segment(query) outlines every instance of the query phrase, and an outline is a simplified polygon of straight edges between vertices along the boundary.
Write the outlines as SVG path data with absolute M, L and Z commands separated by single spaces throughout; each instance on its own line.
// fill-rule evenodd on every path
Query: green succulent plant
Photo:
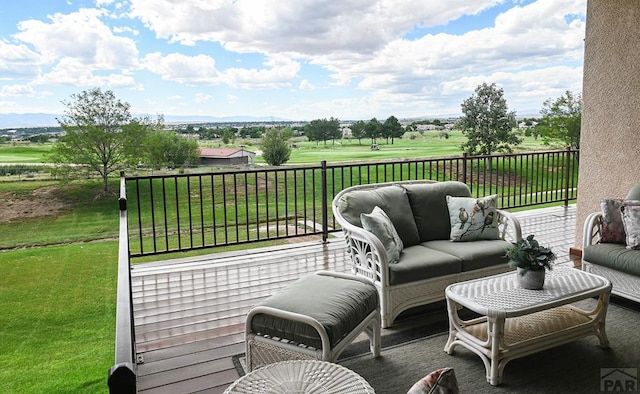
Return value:
M 525 238 L 518 240 L 506 248 L 506 254 L 509 259 L 509 265 L 512 267 L 517 267 L 522 268 L 525 270 L 539 270 L 550 269 L 552 268 L 551 263 L 555 260 L 556 256 L 551 250 L 552 249 L 540 245 L 538 241 L 534 239 L 534 235 L 532 234 Z

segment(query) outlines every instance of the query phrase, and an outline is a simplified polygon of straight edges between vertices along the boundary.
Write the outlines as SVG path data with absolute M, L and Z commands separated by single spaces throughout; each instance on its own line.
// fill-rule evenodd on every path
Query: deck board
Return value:
M 319 270 L 348 271 L 349 267 L 346 245 L 339 233 L 324 243 L 317 240 L 300 242 L 273 247 L 250 249 L 185 258 L 137 264 L 132 269 L 133 304 L 137 352 L 145 361 L 138 366 L 138 389 L 140 393 L 222 393 L 238 376 L 230 357 L 244 351 L 244 322 L 246 314 L 252 305 L 277 291 L 301 276 Z M 534 233 L 541 243 L 552 248 L 557 255 L 559 263 L 570 263 L 569 249 L 574 243 L 576 217 L 576 205 L 565 207 L 534 209 L 514 213 L 521 221 L 523 236 Z

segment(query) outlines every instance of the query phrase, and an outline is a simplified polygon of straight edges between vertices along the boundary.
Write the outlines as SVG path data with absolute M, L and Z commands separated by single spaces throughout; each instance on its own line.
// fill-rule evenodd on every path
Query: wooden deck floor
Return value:
M 274 247 L 215 254 L 185 259 L 136 264 L 132 271 L 133 297 L 137 352 L 143 361 L 138 367 L 138 389 L 140 393 L 222 393 L 231 382 L 238 378 L 231 356 L 244 352 L 244 318 L 250 307 L 304 274 L 323 269 L 348 272 L 348 264 L 344 240 L 339 236 L 324 244 L 319 241 L 310 241 Z M 535 209 L 516 213 L 522 225 L 523 236 L 534 233 L 540 242 L 551 247 L 558 256 L 557 263 L 570 264 L 569 248 L 573 246 L 576 220 L 576 206 Z

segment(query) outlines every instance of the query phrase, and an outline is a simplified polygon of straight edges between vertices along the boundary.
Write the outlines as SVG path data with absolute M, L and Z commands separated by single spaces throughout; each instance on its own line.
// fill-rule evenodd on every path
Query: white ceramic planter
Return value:
M 518 284 L 523 288 L 528 289 L 537 290 L 542 289 L 544 284 L 545 278 L 545 270 L 526 270 L 522 268 L 518 267 L 517 269 L 516 276 Z

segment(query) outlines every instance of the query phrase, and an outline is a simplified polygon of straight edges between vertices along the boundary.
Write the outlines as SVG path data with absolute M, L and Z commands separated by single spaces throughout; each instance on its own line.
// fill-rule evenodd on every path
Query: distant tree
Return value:
M 332 118 L 329 118 L 327 128 L 328 126 L 329 136 L 330 138 L 335 144 L 335 140 L 343 138 L 342 137 L 342 130 L 340 126 L 340 120 L 337 118 L 330 117 Z
M 229 127 L 228 129 L 235 133 L 239 133 L 240 136 L 244 138 L 261 138 L 266 131 L 266 126 L 249 126 L 239 129 L 235 127 Z
M 31 142 L 34 143 L 44 143 L 49 141 L 51 137 L 51 135 L 47 134 L 36 134 L 38 135 L 31 136 L 27 139 Z
M 150 167 L 154 168 L 197 165 L 199 162 L 199 155 L 198 144 L 195 139 L 187 137 L 183 137 L 171 131 L 159 130 L 148 131 L 143 143 L 144 147 L 144 162 Z
M 98 87 L 71 95 L 72 102 L 62 101 L 66 108 L 63 116 L 57 120 L 65 133 L 54 146 L 52 150 L 51 160 L 57 163 L 82 164 L 87 166 L 101 176 L 103 181 L 103 190 L 108 192 L 108 178 L 111 173 L 119 171 L 138 161 L 142 142 L 148 130 L 153 127 L 149 119 L 135 119 L 130 113 L 130 104 L 118 100 L 111 90 L 103 91 Z
M 290 159 L 291 149 L 288 142 L 292 135 L 292 132 L 290 128 L 286 128 L 281 130 L 273 128 L 266 131 L 265 135 L 262 139 L 260 144 L 264 160 L 270 165 L 274 166 L 278 166 L 285 163 Z
M 464 152 L 473 155 L 488 155 L 498 152 L 512 152 L 512 145 L 519 145 L 522 141 L 517 135 L 513 128 L 515 121 L 515 112 L 509 112 L 502 88 L 496 88 L 495 82 L 490 85 L 484 83 L 475 89 L 475 93 L 461 104 L 463 115 L 458 124 L 463 134 L 467 137 L 467 141 L 461 147 Z
M 358 139 L 358 143 L 360 144 L 363 137 L 366 137 L 365 128 L 366 128 L 366 124 L 364 121 L 360 120 L 351 125 L 350 130 L 351 128 L 352 137 Z
M 365 130 L 365 136 L 371 139 L 371 144 L 375 144 L 378 137 L 380 137 L 382 129 L 382 125 L 375 117 L 366 123 Z
M 305 126 L 305 134 L 310 141 L 316 141 L 318 144 L 321 140 L 326 144 L 326 140 L 333 140 L 341 138 L 340 123 L 338 119 L 332 117 L 329 119 L 326 118 L 313 120 Z
M 224 128 L 222 132 L 222 141 L 224 144 L 228 144 L 235 139 L 235 134 L 229 129 L 231 128 Z
M 579 149 L 580 145 L 581 120 L 582 104 L 582 97 L 580 93 L 574 95 L 571 91 L 566 91 L 565 94 L 554 100 L 550 98 L 543 103 L 543 107 L 540 112 L 543 117 L 540 121 L 537 128 L 541 133 L 543 140 L 546 144 L 560 143 L 573 149 Z
M 319 142 L 323 139 L 321 133 L 322 131 L 317 122 L 319 120 L 313 120 L 306 125 L 305 124 L 304 131 L 305 135 L 308 139 L 310 141 L 315 141 L 318 146 Z
M 382 125 L 382 135 L 387 139 L 387 143 L 389 142 L 389 138 L 391 138 L 391 143 L 393 144 L 395 138 L 401 138 L 405 131 L 400 123 L 396 117 L 392 115 L 388 117 Z

